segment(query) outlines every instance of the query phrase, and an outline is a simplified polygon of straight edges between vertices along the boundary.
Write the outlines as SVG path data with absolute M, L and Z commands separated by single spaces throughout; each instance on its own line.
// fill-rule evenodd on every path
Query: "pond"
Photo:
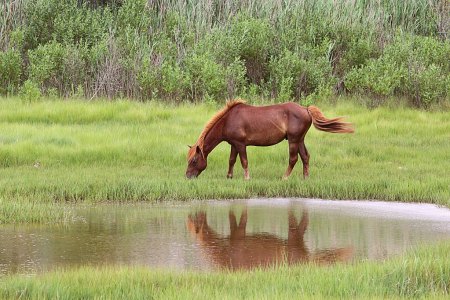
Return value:
M 414 204 L 368 201 L 338 201 L 303 199 L 258 199 L 227 201 L 212 201 L 180 203 L 137 204 L 133 205 L 103 204 L 75 208 L 79 219 L 71 223 L 1 225 L 0 230 L 0 276 L 10 273 L 32 274 L 58 267 L 68 268 L 83 265 L 139 265 L 161 268 L 207 270 L 216 270 L 229 267 L 237 269 L 271 265 L 278 262 L 299 263 L 313 261 L 319 264 L 330 264 L 338 262 L 349 263 L 366 260 L 382 261 L 419 245 L 436 243 L 437 241 L 450 238 L 450 209 L 429 204 Z

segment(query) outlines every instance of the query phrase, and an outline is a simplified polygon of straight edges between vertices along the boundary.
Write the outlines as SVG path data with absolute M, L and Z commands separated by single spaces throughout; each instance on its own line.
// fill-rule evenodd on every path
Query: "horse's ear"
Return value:
M 201 153 L 201 148 L 200 150 L 199 146 L 196 146 L 196 153 Z
M 190 148 L 192 148 L 192 146 L 188 145 L 186 145 Z

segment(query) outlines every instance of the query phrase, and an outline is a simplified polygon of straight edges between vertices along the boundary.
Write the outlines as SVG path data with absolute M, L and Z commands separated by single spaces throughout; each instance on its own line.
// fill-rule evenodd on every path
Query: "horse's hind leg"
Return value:
M 298 160 L 299 146 L 299 144 L 297 143 L 289 142 L 289 166 L 284 176 L 284 179 L 288 179 L 294 167 Z
M 246 146 L 242 144 L 243 145 L 238 144 L 237 146 L 236 144 L 236 149 L 239 155 L 241 163 L 242 166 L 244 171 L 244 175 L 245 179 L 250 179 L 249 174 L 248 167 L 248 163 L 246 150 Z
M 303 176 L 305 179 L 308 178 L 309 174 L 309 160 L 310 156 L 308 152 L 304 143 L 304 141 L 303 139 L 300 143 L 299 148 L 299 152 L 301 159 L 303 163 Z
M 229 162 L 229 168 L 227 176 L 228 179 L 231 179 L 233 176 L 233 171 L 234 165 L 236 161 L 237 155 L 238 153 L 236 147 L 233 145 L 231 145 L 231 150 Z

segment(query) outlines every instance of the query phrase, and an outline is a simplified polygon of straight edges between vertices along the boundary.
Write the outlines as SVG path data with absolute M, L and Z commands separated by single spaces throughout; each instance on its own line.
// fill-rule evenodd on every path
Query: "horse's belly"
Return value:
M 256 146 L 269 146 L 277 144 L 286 139 L 286 134 L 281 133 L 279 134 L 271 134 L 269 133 L 262 136 L 252 136 L 248 137 L 247 145 Z

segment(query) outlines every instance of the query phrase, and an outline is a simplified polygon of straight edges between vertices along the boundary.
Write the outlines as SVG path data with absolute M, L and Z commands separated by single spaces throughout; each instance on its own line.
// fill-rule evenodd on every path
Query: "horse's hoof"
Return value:
M 232 179 L 233 177 L 234 176 L 227 175 L 227 179 Z

